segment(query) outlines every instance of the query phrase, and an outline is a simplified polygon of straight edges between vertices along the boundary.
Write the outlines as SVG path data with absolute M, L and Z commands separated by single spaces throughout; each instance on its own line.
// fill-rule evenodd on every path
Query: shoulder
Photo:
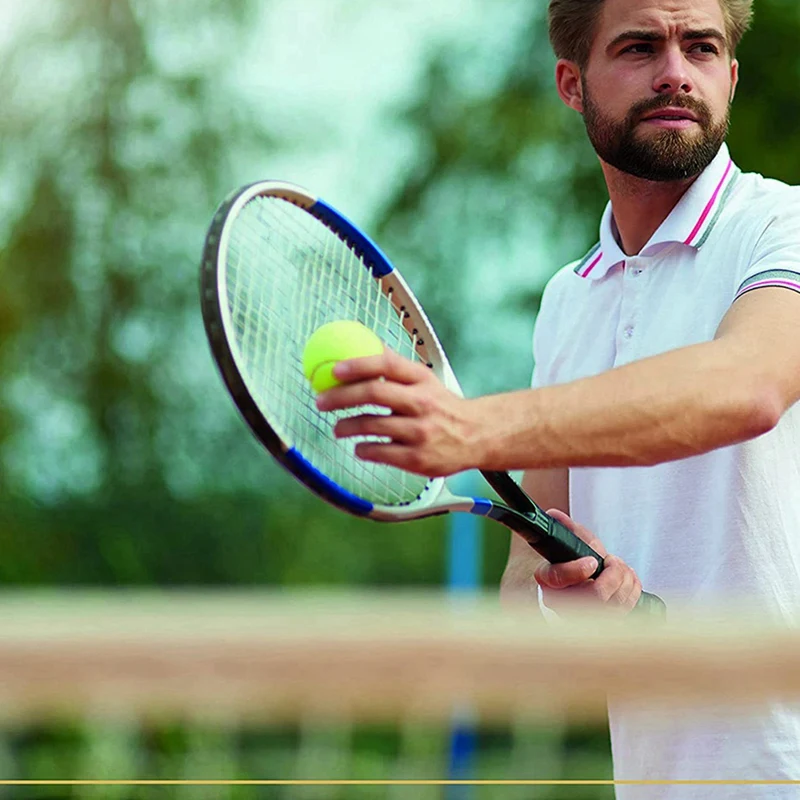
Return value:
M 597 251 L 600 245 L 595 245 L 581 258 L 567 264 L 556 271 L 546 284 L 542 297 L 541 305 L 536 318 L 535 339 L 542 343 L 543 338 L 551 339 L 560 335 L 559 328 L 565 318 L 564 309 L 579 305 L 579 299 L 588 289 L 591 282 L 579 276 L 580 268 L 590 260 Z
M 744 224 L 747 228 L 764 229 L 776 220 L 795 218 L 800 210 L 800 187 L 788 184 L 778 180 L 765 177 L 757 173 L 743 173 L 739 177 L 731 198 L 730 207 L 730 216 L 737 224 Z
M 726 272 L 741 281 L 752 265 L 760 261 L 764 256 L 789 247 L 795 250 L 800 242 L 800 188 L 754 173 L 740 173 L 731 189 L 730 196 L 707 235 L 710 241 L 706 254 L 716 260 L 724 256 L 724 262 L 727 266 Z
M 566 294 L 570 294 L 587 286 L 590 282 L 583 278 L 579 274 L 582 268 L 592 260 L 599 250 L 601 244 L 597 243 L 582 257 L 565 265 L 556 271 L 546 285 L 543 296 L 542 307 L 556 302 Z

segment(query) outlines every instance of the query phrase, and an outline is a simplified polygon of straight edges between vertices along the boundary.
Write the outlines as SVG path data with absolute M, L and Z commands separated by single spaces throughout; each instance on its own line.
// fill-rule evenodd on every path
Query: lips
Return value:
M 698 122 L 697 116 L 686 109 L 678 108 L 665 108 L 648 114 L 642 118 L 644 121 L 651 120 L 680 121 L 685 121 Z

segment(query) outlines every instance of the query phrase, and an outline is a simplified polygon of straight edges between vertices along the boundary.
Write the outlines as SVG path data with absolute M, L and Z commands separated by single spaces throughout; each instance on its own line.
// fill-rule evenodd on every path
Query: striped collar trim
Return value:
M 701 175 L 662 224 L 638 256 L 645 257 L 657 255 L 667 245 L 675 243 L 700 249 L 714 228 L 741 173 L 730 157 L 727 146 L 723 145 L 715 159 Z M 608 203 L 600 227 L 600 241 L 578 264 L 573 271 L 581 277 L 597 280 L 605 276 L 611 268 L 625 261 L 627 257 L 617 243 L 612 208 Z
M 597 265 L 602 259 L 604 255 L 601 248 L 601 244 L 599 241 L 578 264 L 573 271 L 582 278 L 587 278 Z
M 695 247 L 699 249 L 706 240 L 711 230 L 714 226 L 724 206 L 733 187 L 739 178 L 740 172 L 732 160 L 728 158 L 724 173 L 694 226 L 683 244 Z

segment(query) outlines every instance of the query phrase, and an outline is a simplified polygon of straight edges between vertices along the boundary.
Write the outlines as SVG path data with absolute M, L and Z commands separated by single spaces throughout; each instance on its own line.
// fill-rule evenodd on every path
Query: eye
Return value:
M 697 53 L 703 55 L 717 55 L 719 52 L 718 48 L 713 44 L 706 42 L 698 43 L 692 46 L 689 51 L 693 53 Z
M 624 53 L 630 53 L 639 55 L 642 54 L 649 54 L 653 52 L 653 47 L 652 43 L 646 42 L 640 42 L 642 43 L 631 44 L 622 51 Z

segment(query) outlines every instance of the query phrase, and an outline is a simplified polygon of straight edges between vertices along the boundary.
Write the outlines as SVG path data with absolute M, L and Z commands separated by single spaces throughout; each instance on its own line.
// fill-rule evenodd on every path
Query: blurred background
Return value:
M 296 182 L 323 196 L 372 233 L 417 290 L 470 396 L 526 386 L 532 369 L 531 337 L 542 289 L 559 266 L 582 255 L 594 243 L 605 198 L 601 177 L 579 119 L 560 105 L 552 85 L 554 61 L 547 39 L 544 0 L 248 0 L 173 2 L 165 0 L 1 0 L 0 17 L 0 577 L 4 589 L 147 588 L 438 587 L 447 580 L 446 521 L 434 520 L 391 529 L 345 517 L 304 493 L 261 452 L 234 411 L 210 358 L 198 306 L 198 266 L 205 230 L 217 204 L 238 185 L 265 177 Z M 740 48 L 741 80 L 729 143 L 738 166 L 792 183 L 800 182 L 799 6 L 795 0 L 756 0 L 756 24 Z M 63 727 L 7 735 L 0 759 L 10 777 L 74 777 L 77 762 L 69 755 L 82 733 Z M 480 579 L 489 590 L 497 585 L 508 548 L 505 532 L 488 530 L 482 546 Z M 598 753 L 588 770 L 608 769 L 604 731 L 566 733 L 559 741 Z M 186 747 L 187 733 L 165 731 L 159 775 L 174 771 L 164 753 Z M 254 759 L 237 767 L 240 777 L 265 777 L 265 766 Z

